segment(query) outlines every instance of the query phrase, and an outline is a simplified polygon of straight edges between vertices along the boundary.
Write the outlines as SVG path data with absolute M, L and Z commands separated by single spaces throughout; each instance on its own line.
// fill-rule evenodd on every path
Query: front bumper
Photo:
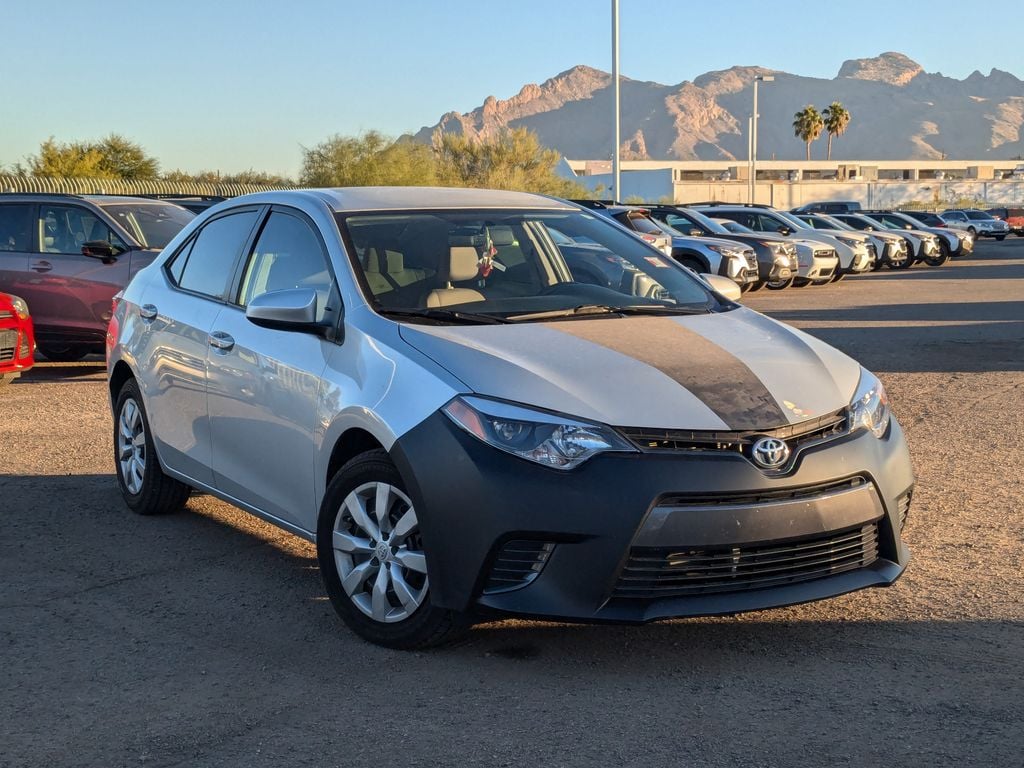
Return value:
M 640 622 L 670 617 L 731 613 L 816 600 L 866 587 L 890 585 L 904 570 L 910 556 L 899 536 L 901 522 L 900 499 L 906 499 L 914 480 L 902 432 L 896 421 L 881 441 L 864 432 L 803 450 L 789 475 L 771 478 L 737 454 L 642 453 L 601 455 L 568 473 L 541 467 L 493 449 L 458 429 L 443 414 L 435 414 L 399 439 L 391 451 L 418 512 L 428 564 L 433 604 L 450 609 L 570 620 Z M 676 579 L 681 556 L 705 557 L 721 573 L 722 552 L 735 552 L 737 572 L 772 555 L 772 549 L 834 551 L 830 537 L 857 535 L 867 525 L 877 538 L 877 557 L 865 558 L 863 565 L 802 580 L 772 580 L 718 589 L 623 592 L 637 557 L 665 557 L 668 580 Z M 521 583 L 496 580 L 513 561 L 530 551 L 542 552 Z M 851 482 L 860 484 L 840 504 L 826 499 L 828 494 Z M 798 497 L 793 503 L 775 504 L 780 495 Z

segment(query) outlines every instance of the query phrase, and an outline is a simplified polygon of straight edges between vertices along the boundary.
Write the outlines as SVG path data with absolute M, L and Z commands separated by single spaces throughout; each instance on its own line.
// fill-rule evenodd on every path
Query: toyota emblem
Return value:
M 768 469 L 777 469 L 786 463 L 790 457 L 790 447 L 782 440 L 771 437 L 762 437 L 753 444 L 752 451 L 752 458 L 758 466 Z

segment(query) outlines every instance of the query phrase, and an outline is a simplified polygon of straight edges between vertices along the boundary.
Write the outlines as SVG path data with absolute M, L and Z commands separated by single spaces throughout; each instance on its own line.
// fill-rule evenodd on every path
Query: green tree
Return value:
M 28 174 L 46 176 L 104 178 L 112 178 L 111 173 L 102 167 L 103 157 L 97 148 L 85 142 L 58 143 L 51 137 L 40 145 L 39 154 L 26 158 Z
M 307 186 L 358 186 L 399 185 L 422 186 L 437 183 L 436 166 L 430 147 L 407 139 L 393 139 L 374 130 L 358 136 L 346 136 L 336 135 L 311 148 L 304 148 L 300 183 Z
M 535 133 L 525 128 L 518 128 L 503 131 L 493 139 L 476 141 L 460 134 L 448 133 L 434 133 L 433 145 L 438 164 L 438 176 L 444 185 L 526 191 L 563 197 L 583 197 L 588 194 L 581 186 L 556 174 L 555 168 L 560 158 L 558 151 L 541 146 Z
M 810 161 L 810 143 L 819 137 L 824 127 L 822 116 L 814 106 L 809 105 L 795 114 L 793 124 L 795 136 L 806 143 L 806 159 Z
M 42 143 L 38 154 L 27 158 L 27 171 L 33 175 L 50 176 L 103 178 L 137 180 L 158 178 L 159 162 L 145 153 L 141 146 L 117 134 L 111 134 L 97 142 L 81 141 L 58 143 L 52 136 Z
M 843 135 L 849 124 L 851 116 L 841 103 L 837 102 L 832 102 L 822 113 L 824 124 L 824 128 L 828 135 L 827 144 L 827 159 L 831 160 L 831 148 L 833 137 L 837 137 Z
M 90 146 L 102 155 L 100 167 L 112 177 L 127 180 L 151 180 L 159 177 L 159 163 L 154 157 L 148 156 L 140 145 L 116 134 L 111 134 Z

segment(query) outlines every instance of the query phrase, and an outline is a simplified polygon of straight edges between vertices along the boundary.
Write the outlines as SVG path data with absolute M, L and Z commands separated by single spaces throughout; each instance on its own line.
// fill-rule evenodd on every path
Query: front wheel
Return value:
M 1001 241 L 1005 240 L 1006 235 L 998 235 L 994 237 L 997 241 Z
M 747 284 L 747 290 L 750 292 L 755 292 L 760 290 L 767 285 L 765 281 L 758 280 Z
M 947 262 L 951 254 L 949 246 L 946 242 L 940 242 L 940 249 L 938 254 L 933 254 L 924 258 L 925 263 L 929 266 L 936 267 L 941 266 Z
M 184 506 L 191 491 L 188 486 L 166 475 L 159 464 L 153 445 L 153 441 L 138 385 L 134 380 L 128 380 L 119 392 L 115 406 L 114 439 L 114 454 L 117 480 L 124 499 L 129 508 L 141 515 L 153 515 L 174 512 Z
M 908 251 L 902 251 L 898 257 L 890 257 L 887 263 L 890 269 L 899 270 L 909 269 L 915 261 Z
M 768 281 L 766 285 L 769 290 L 782 290 L 787 288 L 794 284 L 796 277 L 791 277 L 786 279 L 780 279 Z
M 318 561 L 327 592 L 333 606 L 346 625 L 365 640 L 391 648 L 414 649 L 435 646 L 451 640 L 466 629 L 469 623 L 464 615 L 431 605 L 425 552 L 416 511 L 397 469 L 383 449 L 357 456 L 341 469 L 328 486 L 318 519 L 317 542 Z

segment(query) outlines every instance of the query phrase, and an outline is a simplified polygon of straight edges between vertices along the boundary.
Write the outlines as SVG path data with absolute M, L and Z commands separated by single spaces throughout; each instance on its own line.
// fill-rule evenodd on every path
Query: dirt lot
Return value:
M 642 627 L 596 627 L 507 622 L 480 626 L 458 647 L 417 655 L 364 645 L 345 631 L 323 596 L 312 547 L 208 497 L 193 498 L 186 513 L 160 519 L 138 519 L 123 508 L 114 482 L 102 365 L 42 366 L 0 394 L 0 584 L 0 766 L 536 765 L 751 766 L 1020 766 L 1024 752 L 1024 557 L 1024 239 L 982 243 L 975 257 L 936 269 L 884 272 L 830 286 L 751 295 L 748 304 L 837 344 L 882 375 L 910 441 L 919 484 L 906 535 L 915 559 L 898 585 L 815 604 L 730 618 L 677 621 Z

